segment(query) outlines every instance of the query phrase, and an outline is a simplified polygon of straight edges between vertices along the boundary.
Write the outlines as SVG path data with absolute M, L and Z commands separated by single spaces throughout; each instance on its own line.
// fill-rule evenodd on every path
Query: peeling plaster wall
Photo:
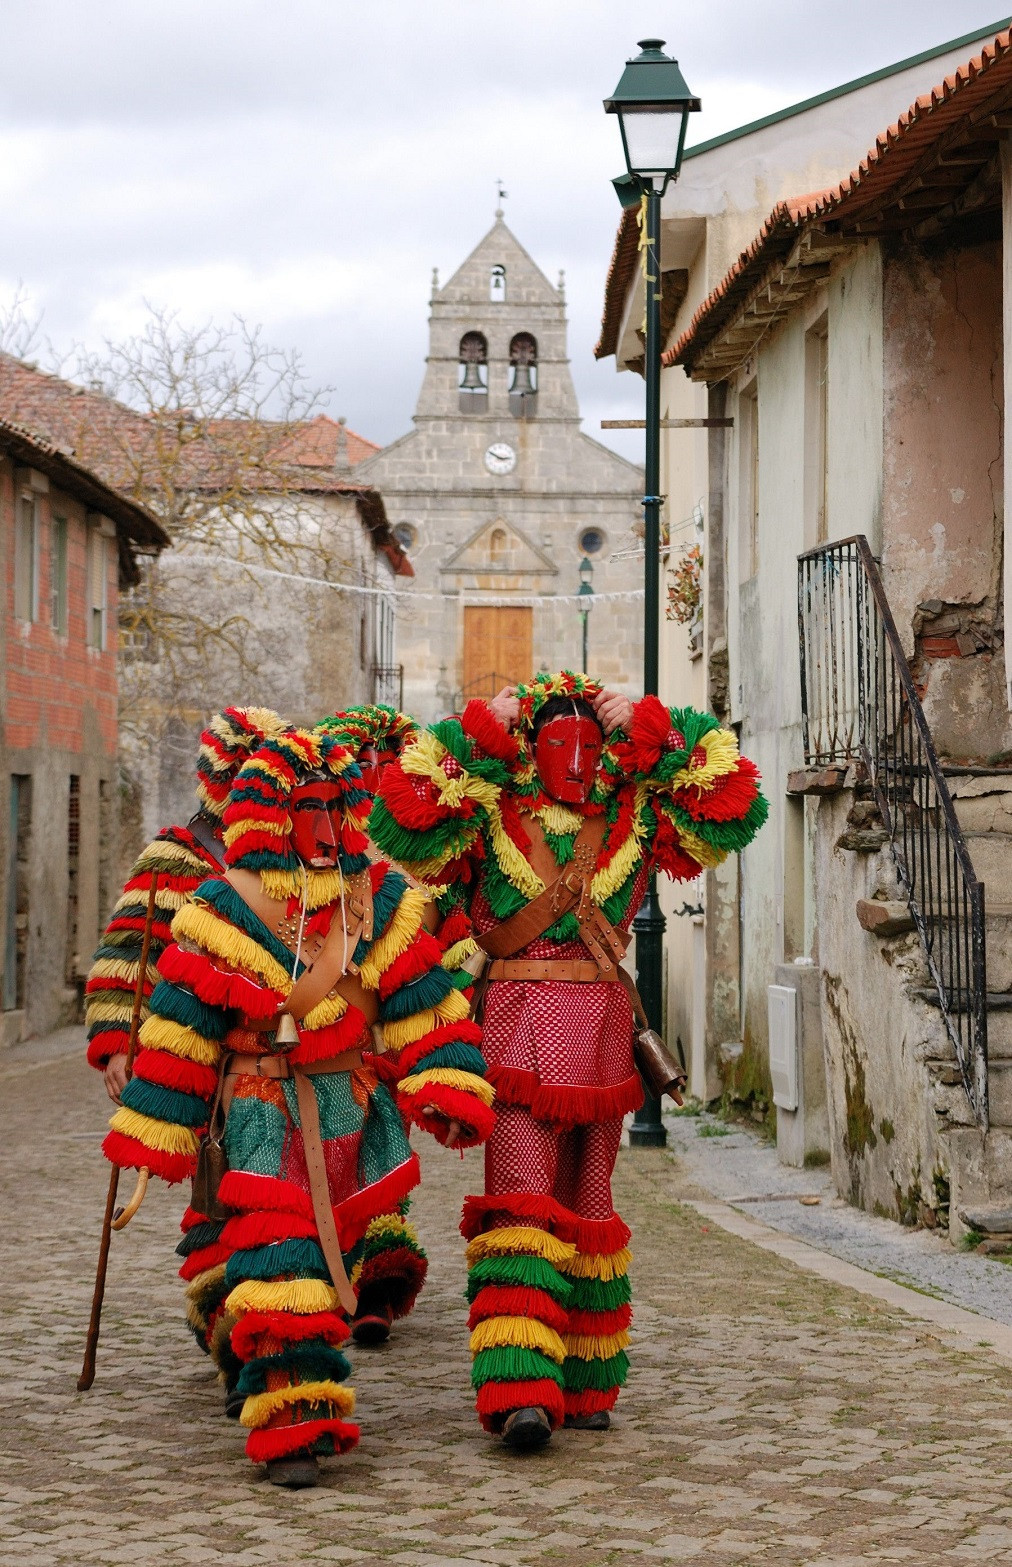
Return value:
M 952 1058 L 939 1012 L 908 996 L 907 985 L 925 983 L 919 938 L 914 934 L 883 940 L 863 931 L 854 913 L 858 899 L 872 897 L 878 889 L 897 896 L 889 850 L 868 856 L 835 847 L 845 826 L 852 795 L 844 793 L 818 802 L 815 869 L 819 912 L 819 949 L 822 986 L 822 1020 L 830 1115 L 832 1169 L 835 1187 L 847 1200 L 894 1218 L 914 1219 L 917 1201 L 934 1206 L 933 1175 L 948 1172 L 948 1156 L 937 1129 L 928 1060 Z
M 884 279 L 885 360 L 884 365 L 883 575 L 901 639 L 923 690 L 922 700 L 940 752 L 953 756 L 987 755 L 1012 746 L 1012 733 L 1006 700 L 1003 645 L 997 618 L 1002 551 L 1003 487 L 1003 397 L 1001 245 L 995 238 L 944 249 L 907 247 L 886 257 Z
M 833 540 L 864 532 L 876 554 L 881 547 L 881 507 L 883 444 L 883 277 L 880 247 L 873 243 L 861 248 L 834 271 L 828 286 L 829 365 L 827 452 L 827 493 L 828 539 Z

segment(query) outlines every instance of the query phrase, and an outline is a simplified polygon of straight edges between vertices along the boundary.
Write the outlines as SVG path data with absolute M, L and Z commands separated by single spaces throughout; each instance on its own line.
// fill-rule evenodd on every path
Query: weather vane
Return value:
M 508 192 L 505 188 L 501 177 L 497 179 L 497 207 L 495 213 L 495 217 L 499 219 L 503 218 L 504 214 L 502 206 L 502 202 L 508 198 Z

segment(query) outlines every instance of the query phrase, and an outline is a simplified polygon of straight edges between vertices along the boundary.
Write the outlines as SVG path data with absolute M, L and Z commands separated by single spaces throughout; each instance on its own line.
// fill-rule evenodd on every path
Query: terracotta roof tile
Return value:
M 605 288 L 605 303 L 600 336 L 594 350 L 595 358 L 600 359 L 613 355 L 617 351 L 619 331 L 629 286 L 638 264 L 639 248 L 639 208 L 624 209 L 617 233 Z
M 1012 28 L 998 35 L 990 45 L 926 94 L 919 96 L 898 121 L 882 133 L 857 168 L 835 188 L 779 203 L 768 216 L 758 234 L 695 313 L 688 328 L 663 356 L 663 364 L 692 366 L 746 304 L 768 273 L 787 258 L 804 229 L 818 226 L 839 234 L 860 232 L 862 222 L 899 199 L 905 182 L 916 176 L 918 165 L 930 163 L 942 138 L 958 137 L 961 124 L 985 110 L 990 99 L 1012 93 Z

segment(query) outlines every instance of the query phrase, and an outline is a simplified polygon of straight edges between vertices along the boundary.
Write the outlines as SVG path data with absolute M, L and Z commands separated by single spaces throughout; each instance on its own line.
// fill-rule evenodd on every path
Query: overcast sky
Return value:
M 507 221 L 551 280 L 566 269 L 572 364 L 587 431 L 598 436 L 600 418 L 641 415 L 642 381 L 593 361 L 606 271 L 619 212 L 609 181 L 622 167 L 616 124 L 600 108 L 640 37 L 663 36 L 704 105 L 689 140 L 700 140 L 999 19 L 972 0 L 725 0 L 676 5 L 664 0 L 371 0 L 100 0 L 0 0 L 3 34 L 0 67 L 0 294 L 22 279 L 56 344 L 126 334 L 140 325 L 145 298 L 196 321 L 237 311 L 264 325 L 272 342 L 300 348 L 313 381 L 334 387 L 327 406 L 372 440 L 386 443 L 409 428 L 427 347 L 427 305 L 432 266 L 446 279 L 491 224 L 499 175 L 508 189 Z

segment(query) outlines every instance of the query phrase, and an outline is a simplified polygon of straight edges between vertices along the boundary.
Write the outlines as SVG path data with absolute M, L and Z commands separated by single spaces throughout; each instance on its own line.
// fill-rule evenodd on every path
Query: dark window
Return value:
M 61 636 L 67 633 L 67 582 L 68 560 L 68 523 L 66 518 L 57 516 L 52 520 L 51 540 L 50 584 L 51 590 L 50 620 L 53 631 Z
M 583 530 L 579 538 L 579 544 L 581 551 L 585 554 L 590 555 L 600 552 L 605 542 L 605 535 L 600 529 L 591 527 Z
M 23 1008 L 25 1000 L 27 955 L 29 926 L 29 890 L 32 802 L 32 780 L 30 775 L 12 775 L 10 779 L 10 806 L 5 920 L 5 940 L 3 982 L 3 1009 L 8 1011 Z
M 515 334 L 510 344 L 510 373 L 509 390 L 510 412 L 515 418 L 529 418 L 536 412 L 538 381 L 538 351 L 536 339 L 528 332 Z
M 476 331 L 465 333 L 460 341 L 458 381 L 459 411 L 467 413 L 482 413 L 487 410 L 488 394 L 488 347 L 484 335 Z
M 14 605 L 16 618 L 26 622 L 35 622 L 39 617 L 39 511 L 37 497 L 30 491 L 25 491 L 18 497 L 15 524 L 14 575 Z

